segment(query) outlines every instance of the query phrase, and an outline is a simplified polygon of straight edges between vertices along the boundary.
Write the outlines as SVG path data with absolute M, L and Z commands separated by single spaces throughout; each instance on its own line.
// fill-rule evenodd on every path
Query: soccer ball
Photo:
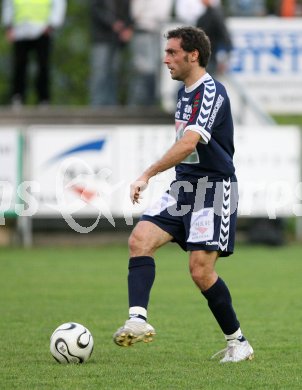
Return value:
M 72 322 L 68 322 L 70 323 L 65 323 L 56 328 L 50 338 L 50 351 L 52 355 L 57 362 L 65 364 L 70 363 L 83 363 L 87 361 L 90 357 L 93 351 L 94 343 L 92 335 L 88 329 L 82 325 L 78 323 Z

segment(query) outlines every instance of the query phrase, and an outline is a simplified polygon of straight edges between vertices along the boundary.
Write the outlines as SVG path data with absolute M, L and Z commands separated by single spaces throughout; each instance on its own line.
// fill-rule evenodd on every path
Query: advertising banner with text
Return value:
M 271 113 L 292 113 L 301 114 L 302 102 L 302 25 L 301 18 L 288 18 L 267 17 L 265 18 L 232 18 L 228 19 L 228 23 L 232 36 L 234 48 L 231 58 L 231 72 L 252 97 L 267 111 Z
M 30 200 L 30 211 L 37 216 L 62 216 L 66 219 L 74 217 L 104 217 L 114 225 L 114 217 L 124 218 L 131 223 L 131 218 L 140 214 L 160 197 L 174 178 L 174 168 L 151 179 L 148 187 L 142 194 L 140 205 L 132 205 L 129 196 L 129 186 L 152 162 L 161 157 L 174 141 L 174 126 L 137 125 L 133 126 L 104 126 L 77 126 L 70 128 L 65 126 L 47 127 L 36 127 L 29 132 L 29 144 Z M 270 217 L 302 215 L 301 208 L 301 149 L 300 133 L 298 128 L 287 126 L 265 126 L 261 128 L 243 127 L 236 127 L 235 143 L 236 147 L 235 162 L 240 194 L 239 215 L 247 217 L 262 216 Z

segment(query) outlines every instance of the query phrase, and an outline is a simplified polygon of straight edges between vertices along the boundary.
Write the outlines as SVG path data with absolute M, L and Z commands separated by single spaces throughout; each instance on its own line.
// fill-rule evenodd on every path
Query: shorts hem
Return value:
M 219 253 L 219 257 L 227 257 L 233 254 L 233 250 L 231 250 L 221 251 L 218 246 L 211 246 L 204 244 L 200 244 L 196 243 L 195 245 L 189 243 L 187 246 L 187 250 L 190 251 L 196 251 L 200 250 L 209 251 L 215 251 Z
M 164 225 L 159 221 L 151 216 L 145 215 L 143 214 L 140 219 L 140 221 L 148 221 L 154 224 L 164 231 L 172 236 L 172 238 L 171 242 L 177 243 L 183 250 L 187 252 L 188 250 L 186 246 L 185 247 L 181 241 L 177 240 L 173 234 L 172 229 L 170 230 L 168 226 Z
M 148 221 L 154 224 L 164 231 L 169 234 L 174 238 L 174 237 L 171 231 L 165 226 L 163 228 L 163 224 L 158 221 L 154 218 L 150 216 L 142 215 L 140 219 L 140 221 Z

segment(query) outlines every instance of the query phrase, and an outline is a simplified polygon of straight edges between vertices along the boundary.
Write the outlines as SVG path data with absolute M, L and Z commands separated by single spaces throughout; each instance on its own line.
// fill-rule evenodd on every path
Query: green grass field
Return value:
M 1 315 L 0 389 L 52 389 L 56 390 L 81 389 L 136 390 L 141 389 L 182 390 L 213 389 L 302 389 L 301 363 L 302 285 L 301 281 L 302 261 L 302 248 L 298 244 L 280 248 L 238 246 L 236 254 L 227 260 L 220 260 L 218 271 L 228 284 L 232 292 L 234 304 L 245 334 L 255 349 L 255 359 L 250 362 L 222 365 L 209 358 L 217 351 L 225 346 L 223 337 L 204 300 L 191 281 L 188 270 L 186 254 L 172 244 L 160 250 L 157 256 L 157 275 L 149 307 L 149 321 L 156 328 L 157 334 L 156 340 L 149 344 L 140 343 L 130 348 L 117 347 L 112 341 L 112 334 L 128 317 L 126 281 L 128 252 L 125 246 L 107 246 L 96 248 L 72 248 L 0 249 Z M 91 359 L 84 365 L 60 365 L 51 356 L 49 350 L 49 338 L 53 330 L 62 323 L 70 321 L 80 322 L 89 328 L 94 337 L 95 348 Z

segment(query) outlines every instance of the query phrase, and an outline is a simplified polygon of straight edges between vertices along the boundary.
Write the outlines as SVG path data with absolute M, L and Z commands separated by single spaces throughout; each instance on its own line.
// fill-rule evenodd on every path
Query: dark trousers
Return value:
M 12 89 L 12 96 L 20 99 L 25 104 L 28 84 L 28 67 L 30 59 L 30 55 L 34 54 L 37 65 L 37 73 L 35 79 L 35 87 L 37 95 L 37 99 L 38 103 L 45 102 L 49 102 L 50 98 L 49 83 L 49 66 L 51 42 L 50 36 L 45 34 L 36 39 L 30 40 L 21 40 L 14 42 L 13 49 L 13 66 Z

